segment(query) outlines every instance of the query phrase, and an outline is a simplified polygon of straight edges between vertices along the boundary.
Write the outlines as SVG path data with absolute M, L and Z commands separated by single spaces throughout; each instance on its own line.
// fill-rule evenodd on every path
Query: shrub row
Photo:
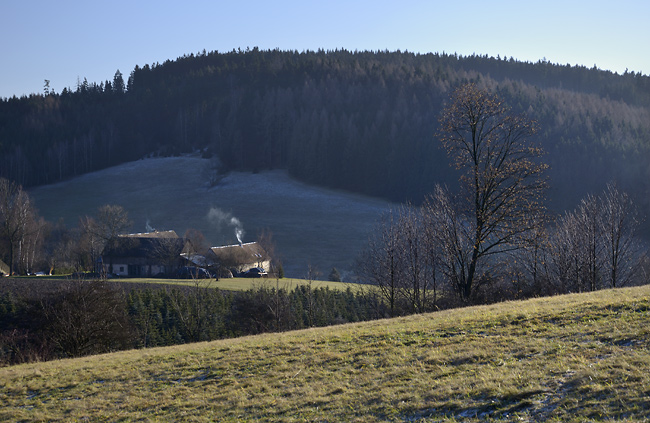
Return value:
M 387 316 L 387 310 L 375 296 L 350 290 L 340 291 L 306 285 L 289 290 L 279 286 L 273 288 L 263 286 L 240 292 L 226 291 L 199 285 L 189 287 L 141 286 L 108 282 L 71 280 L 35 282 L 5 279 L 0 289 L 0 365 L 74 357 L 134 348 L 142 348 L 211 340 L 255 334 L 368 320 Z

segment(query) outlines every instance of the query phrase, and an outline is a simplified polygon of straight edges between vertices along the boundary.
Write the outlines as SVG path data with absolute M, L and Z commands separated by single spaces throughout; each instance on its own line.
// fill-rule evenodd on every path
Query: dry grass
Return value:
M 75 421 L 84 419 L 118 421 L 329 421 L 520 421 L 642 421 L 650 418 L 650 286 L 483 306 L 396 319 L 156 349 L 133 351 L 69 360 L 0 368 L 0 421 Z
M 284 289 L 288 291 L 292 291 L 299 286 L 311 284 L 313 289 L 324 288 L 328 288 L 334 290 L 344 291 L 348 288 L 355 290 L 363 288 L 367 289 L 370 285 L 363 285 L 352 283 L 317 280 L 309 281 L 305 279 L 287 278 L 278 279 L 272 278 L 223 278 L 218 280 L 212 279 L 201 279 L 197 280 L 187 279 L 145 278 L 123 278 L 109 279 L 109 282 L 116 282 L 128 284 L 145 284 L 179 286 L 198 286 L 204 288 L 214 288 L 232 291 L 243 291 L 251 289 L 255 289 L 261 286 Z M 53 284 L 49 286 L 52 286 L 58 282 L 71 279 L 71 276 L 48 276 L 44 277 L 28 276 L 13 276 L 7 279 L 20 284 L 31 283 L 34 287 L 38 284 Z
M 126 278 L 111 280 L 127 283 L 145 283 L 165 285 L 197 286 L 215 288 L 232 291 L 239 291 L 253 289 L 263 286 L 274 288 L 278 287 L 285 290 L 290 291 L 301 285 L 307 285 L 311 282 L 304 279 L 286 278 L 279 279 L 273 278 L 223 278 L 216 280 L 167 279 L 143 278 Z M 332 290 L 339 290 L 344 291 L 349 287 L 353 289 L 358 289 L 361 285 L 352 283 L 313 280 L 311 283 L 312 288 L 328 288 Z

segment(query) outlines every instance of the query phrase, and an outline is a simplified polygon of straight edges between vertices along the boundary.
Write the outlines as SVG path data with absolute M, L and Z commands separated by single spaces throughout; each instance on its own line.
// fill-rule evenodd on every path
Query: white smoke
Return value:
M 147 218 L 145 225 L 146 232 L 155 232 L 155 228 L 151 226 L 150 220 L 148 219 Z
M 240 221 L 236 217 L 232 217 L 230 220 L 230 225 L 234 227 L 235 229 L 235 235 L 240 245 L 244 242 L 242 240 L 243 236 L 243 228 Z
M 226 213 L 221 210 L 217 208 L 213 207 L 209 211 L 206 217 L 210 223 L 210 224 L 220 230 L 224 223 L 228 222 L 232 217 L 229 213 Z
M 245 233 L 241 221 L 230 213 L 226 212 L 213 206 L 208 212 L 206 218 L 215 229 L 220 233 L 224 227 L 234 229 L 234 233 L 237 240 L 240 244 L 243 242 L 243 237 Z

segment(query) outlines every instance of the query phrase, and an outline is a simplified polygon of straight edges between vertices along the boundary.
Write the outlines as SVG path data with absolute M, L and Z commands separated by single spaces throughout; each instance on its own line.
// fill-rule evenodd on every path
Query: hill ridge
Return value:
M 546 160 L 551 164 L 552 199 L 558 211 L 573 207 L 586 193 L 600 191 L 608 181 L 615 180 L 625 189 L 648 199 L 647 168 L 650 103 L 650 77 L 633 73 L 619 75 L 596 69 L 556 65 L 543 61 L 532 64 L 484 56 L 420 55 L 406 52 L 290 51 L 255 50 L 193 54 L 156 64 L 133 68 L 127 83 L 81 85 L 74 91 L 0 101 L 0 152 L 6 160 L 0 174 L 27 186 L 43 184 L 152 155 L 169 156 L 198 150 L 220 159 L 223 166 L 231 170 L 285 169 L 300 181 L 396 200 L 419 202 L 437 182 L 453 185 L 455 179 L 446 156 L 435 141 L 439 114 L 454 87 L 472 81 L 497 93 L 514 110 L 540 122 L 539 142 L 548 153 Z M 113 90 L 113 86 L 127 87 L 123 90 Z

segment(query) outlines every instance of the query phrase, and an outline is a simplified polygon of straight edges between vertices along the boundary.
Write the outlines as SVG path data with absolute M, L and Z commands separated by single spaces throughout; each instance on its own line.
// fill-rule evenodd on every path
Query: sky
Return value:
M 644 0 L 483 1 L 421 0 L 386 1 L 382 0 L 263 0 L 150 1 L 128 0 L 97 1 L 65 0 L 0 0 L 0 98 L 42 93 L 45 79 L 50 80 L 50 87 L 59 94 L 64 87 L 73 88 L 85 78 L 91 83 L 111 80 L 118 69 L 126 79 L 136 65 L 160 63 L 192 53 L 252 48 L 291 50 L 343 49 L 352 50 L 397 50 L 421 53 L 456 53 L 463 56 L 474 54 L 505 57 L 530 62 L 545 60 L 554 63 L 596 67 L 621 74 L 627 70 L 650 75 L 650 1 Z

